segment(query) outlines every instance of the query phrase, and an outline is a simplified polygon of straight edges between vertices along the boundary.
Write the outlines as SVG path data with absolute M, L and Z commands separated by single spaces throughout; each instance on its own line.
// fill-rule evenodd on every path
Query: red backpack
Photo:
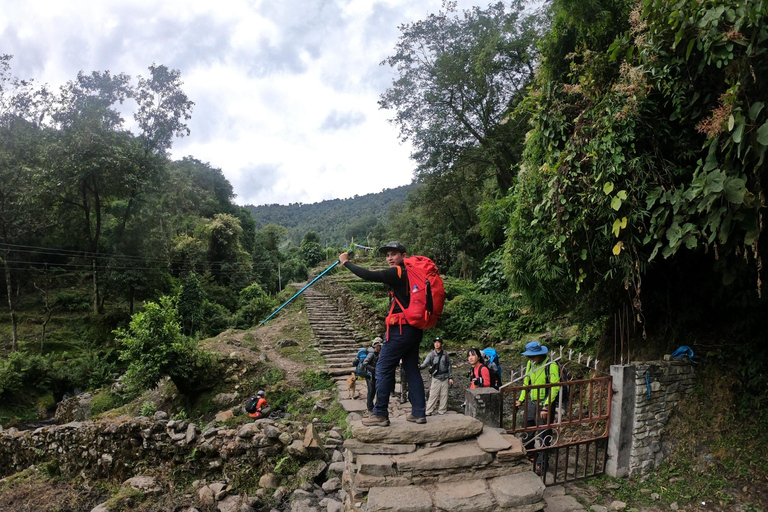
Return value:
M 405 323 L 419 329 L 429 329 L 436 325 L 443 311 L 445 300 L 445 291 L 443 282 L 439 275 L 439 270 L 431 259 L 421 256 L 404 257 L 408 280 L 408 293 L 410 298 L 408 308 L 404 308 L 392 294 L 392 303 L 387 320 L 387 325 L 400 325 Z M 392 314 L 396 302 L 403 311 L 403 313 Z

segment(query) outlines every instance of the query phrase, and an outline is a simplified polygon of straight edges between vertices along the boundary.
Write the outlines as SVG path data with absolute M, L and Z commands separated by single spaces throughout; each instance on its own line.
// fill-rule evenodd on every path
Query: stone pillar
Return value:
M 484 425 L 495 428 L 500 428 L 501 395 L 498 390 L 491 387 L 483 388 L 467 389 L 465 395 L 465 415 L 472 417 L 482 422 Z
M 631 448 L 632 448 L 635 408 L 635 380 L 636 370 L 634 366 L 620 365 L 611 365 L 610 370 L 613 381 L 613 394 L 611 400 L 611 419 L 607 451 L 608 457 L 606 467 L 606 474 L 613 477 L 625 477 L 629 474 Z

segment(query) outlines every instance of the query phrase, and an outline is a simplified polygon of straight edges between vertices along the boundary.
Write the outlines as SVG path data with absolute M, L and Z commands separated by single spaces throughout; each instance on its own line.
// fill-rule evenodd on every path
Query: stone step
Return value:
M 543 498 L 544 486 L 539 477 L 529 472 L 487 479 L 473 478 L 458 482 L 439 483 L 425 486 L 391 487 L 374 487 L 369 490 L 366 512 L 377 512 L 403 510 L 429 512 L 433 510 L 448 510 L 482 512 L 536 512 L 544 509 L 546 503 Z M 402 509 L 396 504 L 403 504 Z

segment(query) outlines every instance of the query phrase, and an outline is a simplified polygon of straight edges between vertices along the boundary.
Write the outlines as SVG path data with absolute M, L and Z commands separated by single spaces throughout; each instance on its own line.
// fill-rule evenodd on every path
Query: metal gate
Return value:
M 500 424 L 508 433 L 516 435 L 522 439 L 534 470 L 541 475 L 545 485 L 552 485 L 599 475 L 605 472 L 611 408 L 612 376 L 598 376 L 596 360 L 593 366 L 588 358 L 583 365 L 581 353 L 575 361 L 570 356 L 564 360 L 561 346 L 559 355 L 550 364 L 560 363 L 570 375 L 570 380 L 538 385 L 524 385 L 530 382 L 524 368 L 518 373 L 513 372 L 511 381 L 500 388 L 501 397 Z M 542 401 L 530 400 L 530 396 L 547 396 L 552 395 L 555 407 L 544 407 Z M 526 398 L 521 404 L 518 400 L 524 390 Z

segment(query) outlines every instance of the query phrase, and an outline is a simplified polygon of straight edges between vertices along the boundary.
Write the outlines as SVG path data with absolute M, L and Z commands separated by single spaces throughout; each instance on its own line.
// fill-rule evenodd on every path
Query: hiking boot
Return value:
M 372 414 L 371 416 L 362 419 L 362 424 L 365 426 L 378 426 L 385 427 L 390 425 L 390 420 L 386 417 L 380 416 Z
M 426 417 L 416 417 L 409 413 L 406 417 L 407 421 L 419 424 L 424 424 L 427 422 Z

